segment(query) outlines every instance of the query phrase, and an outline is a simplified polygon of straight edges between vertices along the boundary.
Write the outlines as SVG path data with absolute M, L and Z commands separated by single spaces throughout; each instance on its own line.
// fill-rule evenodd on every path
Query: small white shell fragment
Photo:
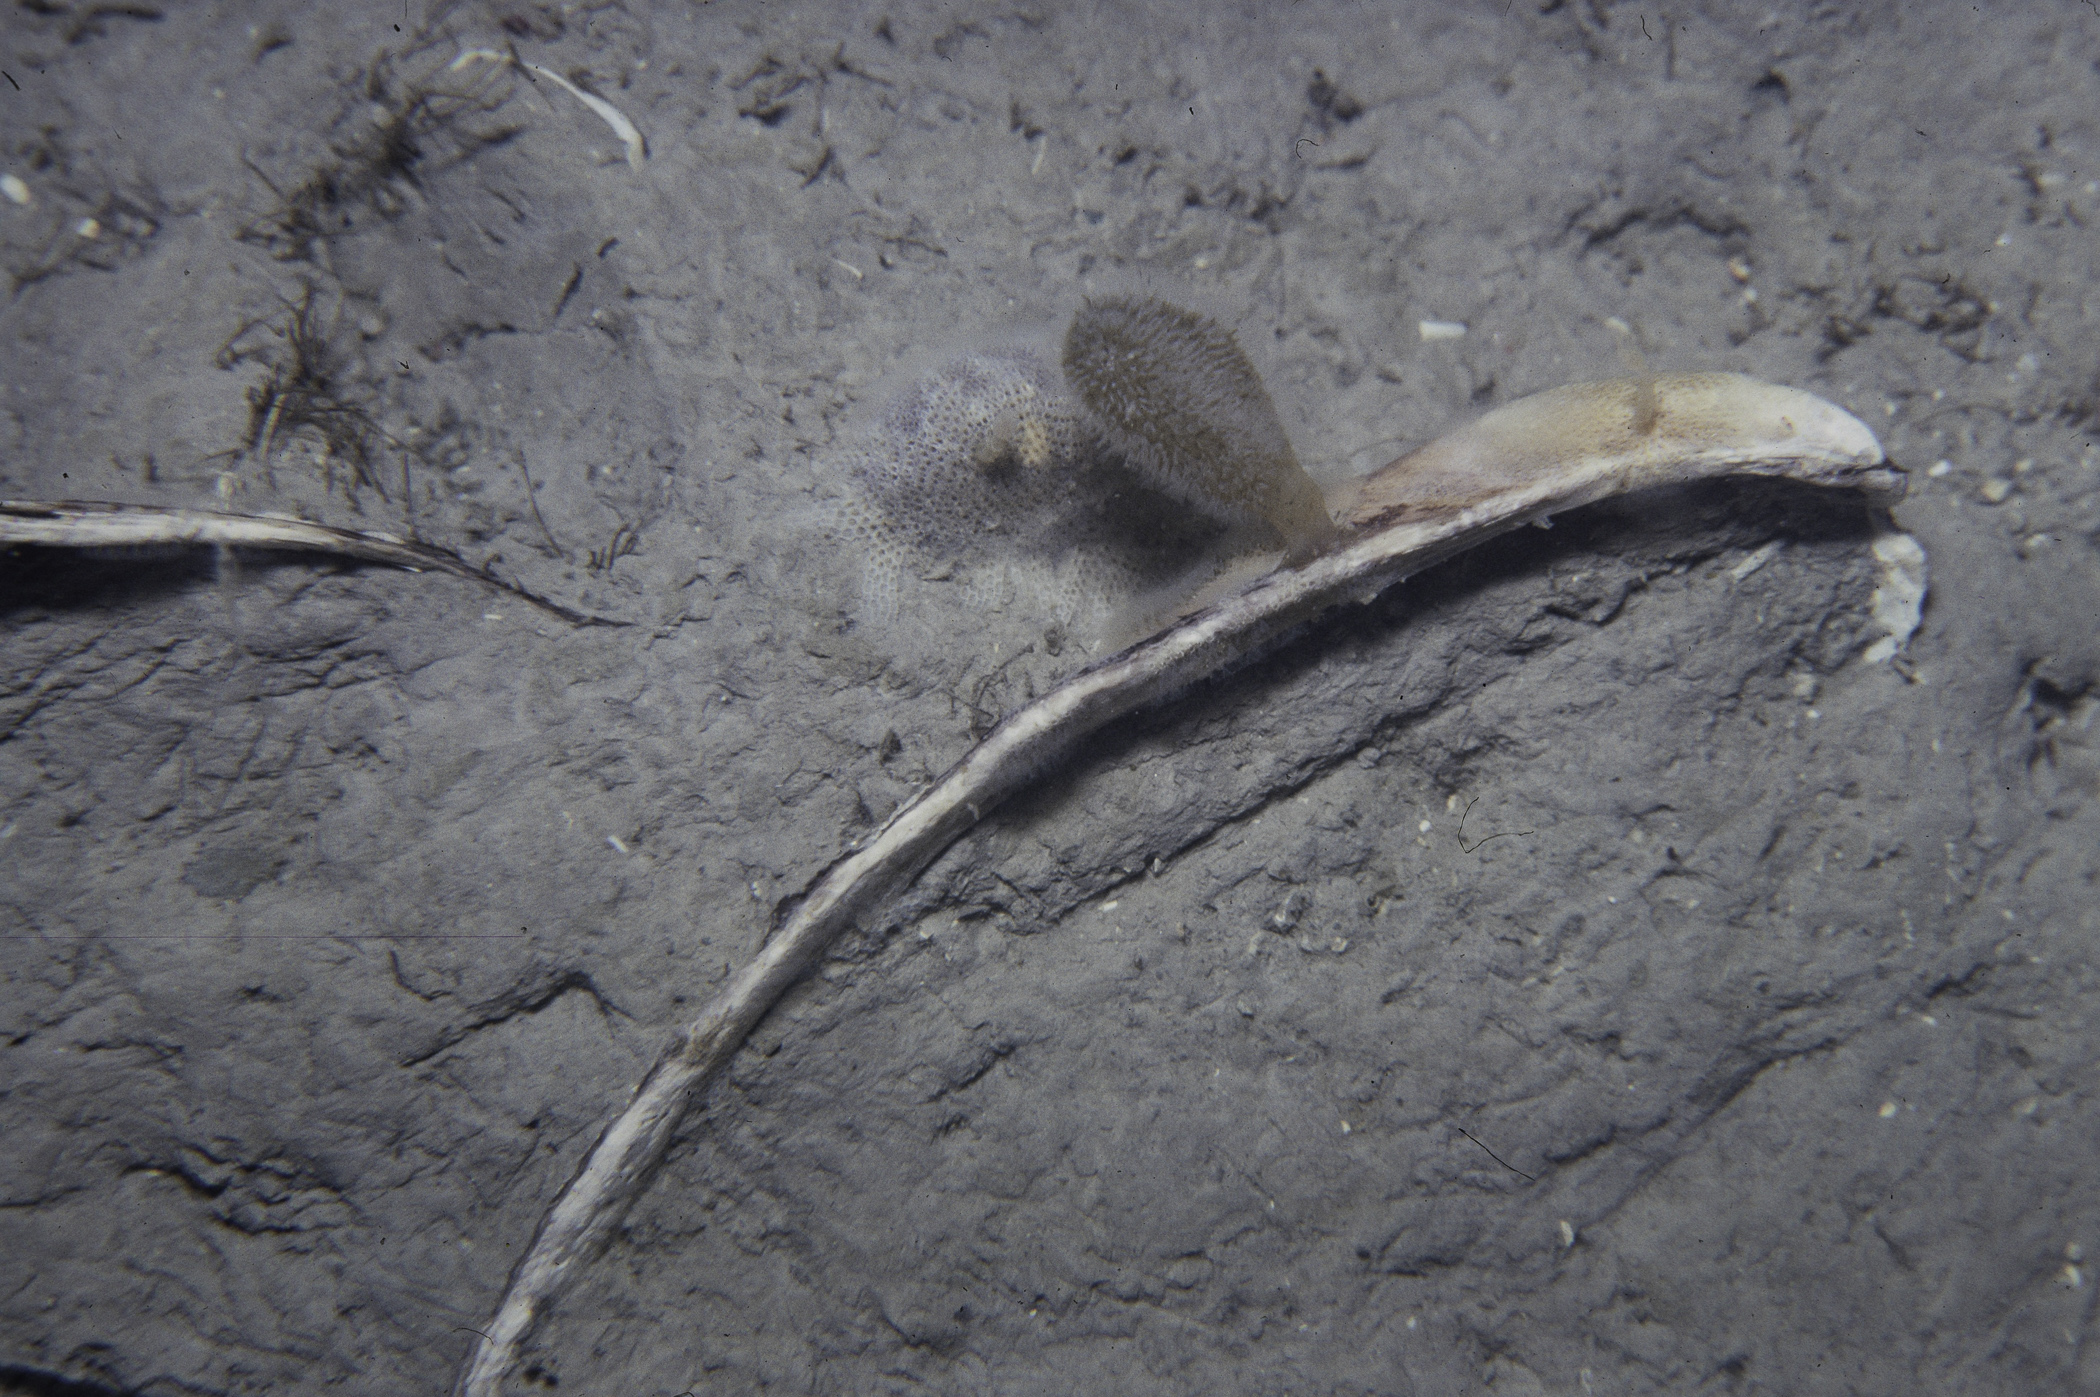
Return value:
M 1927 475 L 1933 478 L 1942 478 L 1951 473 L 1953 469 L 1951 461 L 1941 459 L 1928 469 Z
M 2012 482 L 2001 478 L 1993 478 L 1984 482 L 1980 489 L 1980 493 L 1986 501 L 1992 504 L 2002 503 L 2012 491 Z
M 1743 559 L 1730 570 L 1730 579 L 1740 582 L 1759 570 L 1785 547 L 1786 541 L 1782 539 L 1774 539 L 1763 545 Z
M 578 87 L 552 70 L 538 64 L 524 64 L 528 71 L 547 78 L 567 91 L 608 125 L 622 142 L 626 161 L 632 169 L 639 169 L 646 158 L 647 149 L 645 140 L 629 118 L 610 103 Z
M 15 174 L 0 175 L 0 192 L 11 202 L 19 206 L 26 207 L 32 203 L 31 191 L 25 181 Z
M 646 140 L 628 117 L 609 102 L 581 89 L 556 72 L 540 64 L 522 62 L 505 53 L 486 48 L 469 48 L 461 51 L 447 67 L 447 71 L 459 71 L 476 62 L 517 62 L 518 66 L 536 76 L 545 77 L 569 93 L 607 124 L 622 143 L 625 159 L 631 168 L 639 170 L 647 155 Z
M 1457 339 L 1465 336 L 1468 332 L 1468 325 L 1461 322 L 1434 320 L 1424 320 L 1418 321 L 1418 331 L 1421 341 L 1428 342 Z
M 98 220 L 92 217 L 81 218 L 75 226 L 75 233 L 83 239 L 92 240 L 99 238 L 101 227 Z
M 1563 1249 L 1571 1249 L 1576 1240 L 1576 1232 L 1570 1221 L 1562 1218 L 1559 1222 L 1559 1228 Z
M 1902 651 L 1921 623 L 1923 603 L 1929 591 L 1926 558 L 1923 548 L 1914 537 L 1897 531 L 1878 535 L 1871 547 L 1882 572 L 1870 600 L 1872 620 L 1886 634 L 1868 646 L 1861 657 L 1869 664 L 1884 663 Z

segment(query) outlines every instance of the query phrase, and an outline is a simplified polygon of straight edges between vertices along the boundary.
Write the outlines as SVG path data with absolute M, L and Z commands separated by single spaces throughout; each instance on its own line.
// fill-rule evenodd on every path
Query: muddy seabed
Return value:
M 615 625 L 575 626 L 475 582 L 282 555 L 14 553 L 0 560 L 0 1255 L 0 1390 L 42 1394 L 442 1392 L 550 1202 L 664 1043 L 819 869 L 1099 640 L 1047 623 L 1037 597 L 920 576 L 896 623 L 858 616 L 840 450 L 897 370 L 1132 283 L 1191 289 L 1233 316 L 1309 469 L 1358 474 L 1514 396 L 1621 371 L 1629 338 L 1657 369 L 1734 369 L 1821 393 L 1872 424 L 1913 482 L 1895 516 L 1930 558 L 1931 600 L 1906 655 L 1869 663 L 1876 564 L 1859 500 L 1739 485 L 1591 509 L 1453 562 L 1134 722 L 979 827 L 762 1025 L 606 1253 L 540 1330 L 512 1390 L 602 1393 L 2066 1393 L 2100 1388 L 2097 882 L 2100 878 L 2099 20 L 2083 5 L 1543 5 L 1010 8 L 993 5 L 97 5 L 54 0 L 0 18 L 1 494 L 281 511 L 415 535 Z M 615 128 L 547 72 L 632 119 L 648 153 L 630 162 Z

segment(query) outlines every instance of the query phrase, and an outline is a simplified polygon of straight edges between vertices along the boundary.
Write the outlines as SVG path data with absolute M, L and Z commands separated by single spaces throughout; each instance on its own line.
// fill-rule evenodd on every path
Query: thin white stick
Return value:
M 443 571 L 504 590 L 564 619 L 579 624 L 622 625 L 627 623 L 578 611 L 501 580 L 450 552 L 381 532 L 345 530 L 289 516 L 240 514 L 149 505 L 70 501 L 47 502 L 0 500 L 0 544 L 75 548 L 210 545 L 325 553 L 417 571 Z
M 580 88 L 552 70 L 534 62 L 522 65 L 531 71 L 549 79 L 569 92 L 610 126 L 623 145 L 626 160 L 632 169 L 639 170 L 646 157 L 646 142 L 637 128 L 621 111 L 610 103 Z
M 448 71 L 458 71 L 475 62 L 514 62 L 518 67 L 547 78 L 570 93 L 609 126 L 622 143 L 626 160 L 632 169 L 639 170 L 647 155 L 646 140 L 630 119 L 612 104 L 580 88 L 556 72 L 540 64 L 527 62 L 512 55 L 490 49 L 465 49 L 448 64 Z
M 652 1177 L 692 1102 L 774 1004 L 845 930 L 909 880 L 1001 801 L 1053 767 L 1100 727 L 1248 656 L 1337 604 L 1367 601 L 1412 573 L 1534 520 L 1632 490 L 1741 473 L 1864 490 L 1885 500 L 1901 497 L 1903 474 L 1884 465 L 1880 446 L 1858 420 L 1810 395 L 1743 380 L 1732 388 L 1749 396 L 1719 423 L 1709 420 L 1672 435 L 1668 392 L 1628 445 L 1625 432 L 1582 440 L 1558 438 L 1534 479 L 1434 517 L 1372 528 L 1300 567 L 1285 569 L 1076 675 L 1008 718 L 942 778 L 899 809 L 867 844 L 836 861 L 817 879 L 757 956 L 681 1029 L 544 1220 L 455 1386 L 457 1397 L 495 1397 L 536 1322 L 608 1238 Z M 1438 444 L 1458 444 L 1512 418 L 1496 413 Z M 1585 385 L 1602 393 L 1632 394 L 1628 385 Z M 1638 391 L 1652 401 L 1657 386 L 1644 383 Z

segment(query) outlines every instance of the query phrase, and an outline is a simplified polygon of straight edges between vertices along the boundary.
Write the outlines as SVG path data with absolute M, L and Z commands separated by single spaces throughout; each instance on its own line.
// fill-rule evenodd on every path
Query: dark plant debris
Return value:
M 459 165 L 514 138 L 523 126 L 495 118 L 514 92 L 513 64 L 477 63 L 457 72 L 430 56 L 381 54 L 368 69 L 361 100 L 337 122 L 328 157 L 288 190 L 251 160 L 247 165 L 276 198 L 276 206 L 239 231 L 241 240 L 267 247 L 283 261 L 312 261 L 316 245 L 354 229 L 359 218 L 398 218 L 426 173 Z
M 266 367 L 265 379 L 247 391 L 250 413 L 245 450 L 269 472 L 276 445 L 304 431 L 322 444 L 326 488 L 333 493 L 339 461 L 350 469 L 343 489 L 351 505 L 361 508 L 356 491 L 368 486 L 384 500 L 390 498 L 376 470 L 379 448 L 392 443 L 370 411 L 375 394 L 365 385 L 355 383 L 334 346 L 313 285 L 306 286 L 296 301 L 286 302 L 281 311 L 246 323 L 221 348 L 217 361 L 222 369 L 253 361 Z
M 641 537 L 639 529 L 622 522 L 615 530 L 603 548 L 590 550 L 587 565 L 589 572 L 595 576 L 611 568 L 618 559 L 634 554 L 639 548 Z

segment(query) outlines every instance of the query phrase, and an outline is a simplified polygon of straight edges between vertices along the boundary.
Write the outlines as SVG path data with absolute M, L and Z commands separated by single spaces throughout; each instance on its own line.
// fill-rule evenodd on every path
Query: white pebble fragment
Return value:
M 1558 1222 L 1563 1249 L 1571 1249 L 1576 1242 L 1576 1232 L 1569 1220 L 1563 1219 Z
M 631 853 L 630 847 L 616 836 L 606 835 L 606 842 L 612 849 L 624 855 Z
M 32 194 L 26 182 L 16 175 L 9 173 L 0 176 L 0 192 L 11 202 L 19 206 L 28 207 L 32 201 Z
M 1460 322 L 1433 320 L 1422 320 L 1417 323 L 1421 341 L 1428 342 L 1463 338 L 1468 332 L 1467 324 Z
M 1913 536 L 1892 532 L 1879 535 L 1870 547 L 1880 566 L 1880 576 L 1869 603 L 1874 624 L 1886 633 L 1863 651 L 1862 658 L 1868 664 L 1884 663 L 1900 653 L 1921 624 L 1923 603 L 1929 590 L 1925 551 Z

